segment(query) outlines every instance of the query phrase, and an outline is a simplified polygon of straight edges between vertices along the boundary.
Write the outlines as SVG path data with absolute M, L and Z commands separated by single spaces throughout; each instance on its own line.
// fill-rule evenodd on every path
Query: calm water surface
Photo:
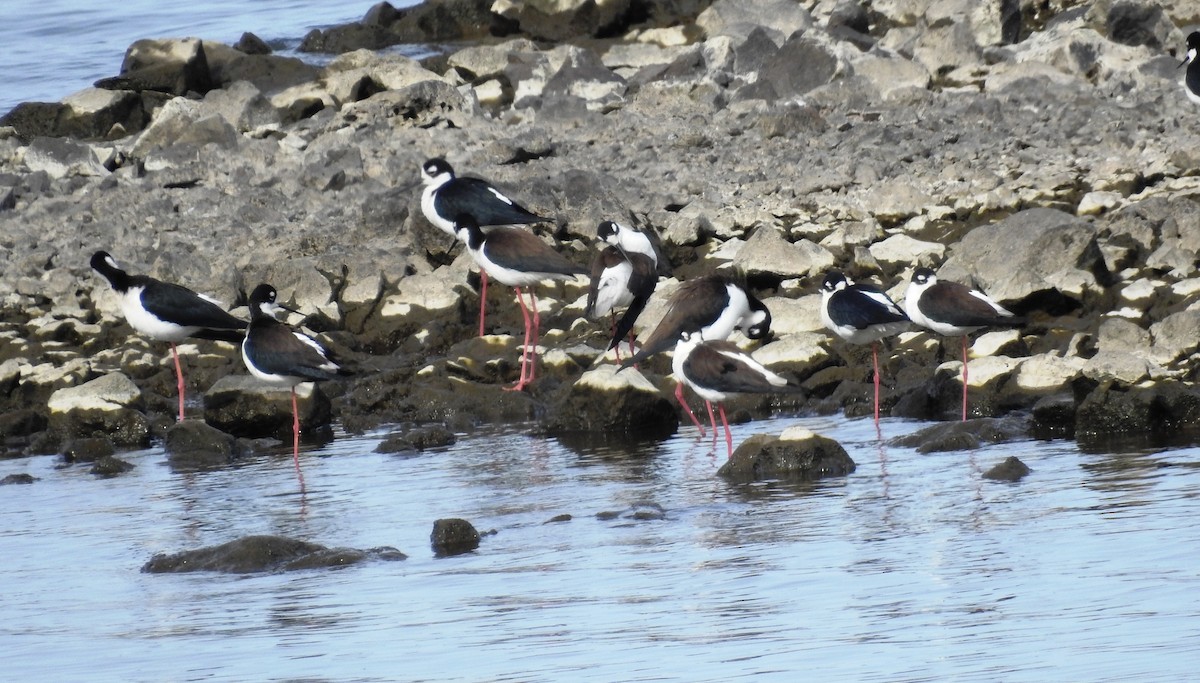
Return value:
M 172 474 L 157 448 L 125 455 L 137 468 L 120 478 L 100 479 L 49 456 L 0 462 L 0 476 L 26 471 L 42 479 L 31 485 L 0 487 L 0 616 L 0 647 L 8 680 L 55 680 L 608 681 L 852 680 L 857 681 L 1194 681 L 1200 662 L 1199 449 L 1187 448 L 1153 453 L 1087 454 L 1069 442 L 1028 442 L 934 455 L 879 445 L 870 421 L 829 418 L 774 418 L 736 427 L 734 440 L 800 423 L 843 442 L 860 467 L 853 475 L 807 487 L 732 486 L 713 476 L 720 460 L 691 428 L 665 443 L 632 448 L 577 448 L 515 432 L 468 435 L 447 451 L 405 456 L 372 453 L 386 433 L 346 437 L 302 454 L 307 493 L 301 496 L 289 453 L 264 454 L 231 469 L 200 474 Z M 151 556 L 262 533 L 283 534 L 333 546 L 395 546 L 411 556 L 407 560 L 274 575 L 142 574 L 139 569 Z M 435 518 L 464 516 L 482 530 L 496 530 L 474 554 L 437 560 L 428 545 Z M 1018 455 L 1034 472 L 1018 485 L 983 481 L 979 473 L 1009 455 Z M 917 422 L 884 421 L 888 437 L 917 429 Z M 662 506 L 664 520 L 634 520 L 631 511 Z
M 370 0 L 337 1 L 301 0 L 122 0 L 118 2 L 97 2 L 93 0 L 3 0 L 0 21 L 0 73 L 4 78 L 0 94 L 0 115 L 23 101 L 58 101 L 72 93 L 90 86 L 95 80 L 118 74 L 127 46 L 141 38 L 192 37 L 233 43 L 246 31 L 253 32 L 287 54 L 309 30 L 359 20 L 374 3 Z M 419 0 L 391 0 L 397 8 L 418 4 Z

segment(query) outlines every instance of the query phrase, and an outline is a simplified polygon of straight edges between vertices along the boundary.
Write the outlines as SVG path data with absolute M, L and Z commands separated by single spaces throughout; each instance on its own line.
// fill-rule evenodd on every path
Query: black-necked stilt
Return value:
M 827 272 L 822 282 L 822 298 L 821 319 L 825 326 L 843 340 L 855 344 L 870 344 L 872 349 L 874 380 L 874 418 L 877 425 L 879 420 L 880 373 L 877 350 L 879 339 L 902 332 L 910 325 L 909 317 L 883 292 L 868 285 L 854 283 L 837 270 Z
M 962 421 L 967 418 L 968 343 L 967 335 L 985 327 L 994 326 L 1018 326 L 1025 322 L 983 293 L 961 284 L 947 281 L 939 281 L 934 272 L 928 268 L 918 268 L 913 274 L 905 295 L 905 309 L 911 321 L 944 336 L 962 336 Z
M 298 469 L 299 433 L 300 429 L 295 388 L 299 383 L 329 380 L 351 374 L 329 358 L 326 351 L 314 340 L 276 319 L 275 314 L 279 309 L 292 310 L 277 303 L 277 291 L 269 284 L 260 284 L 250 294 L 248 303 L 251 313 L 251 321 L 241 347 L 242 358 L 249 372 L 255 377 L 270 384 L 290 388 L 293 419 L 293 450 L 295 463 Z
M 657 285 L 657 255 L 647 235 L 608 220 L 599 223 L 598 238 L 608 244 L 594 259 L 591 272 L 591 280 L 586 307 L 587 316 L 594 319 L 613 311 L 612 337 L 606 351 L 617 347 L 627 333 L 630 338 L 631 355 L 634 351 L 634 339 L 632 328 Z M 615 317 L 615 308 L 626 308 L 625 312 L 618 323 Z
M 673 354 L 672 368 L 677 381 L 688 386 L 706 401 L 715 444 L 717 429 L 711 403 L 717 403 L 726 438 L 728 454 L 732 456 L 732 439 L 723 404 L 730 393 L 764 393 L 801 391 L 800 387 L 789 384 L 785 378 L 769 370 L 731 342 L 721 340 L 704 342 L 699 333 L 682 332 Z
M 135 331 L 153 339 L 170 343 L 176 372 L 179 408 L 178 421 L 184 420 L 185 384 L 176 346 L 183 339 L 190 337 L 236 342 L 242 339 L 247 323 L 231 315 L 218 302 L 177 284 L 163 282 L 145 275 L 132 275 L 121 269 L 111 255 L 104 251 L 97 251 L 90 259 L 91 267 L 106 278 L 112 287 L 120 296 L 120 305 L 125 319 Z
M 533 286 L 544 280 L 564 280 L 587 273 L 587 269 L 571 261 L 530 232 L 516 228 L 498 227 L 484 233 L 476 221 L 470 215 L 462 215 L 456 220 L 457 234 L 480 269 L 501 283 L 515 288 L 526 326 L 519 381 L 510 390 L 522 390 L 535 379 L 537 349 L 540 327 L 540 318 Z M 532 323 L 521 292 L 521 286 L 528 286 L 533 314 Z
M 536 215 L 515 202 L 487 181 L 472 177 L 458 177 L 445 159 L 433 158 L 423 163 L 421 170 L 422 179 L 425 186 L 421 201 L 422 212 L 429 222 L 453 237 L 457 237 L 456 219 L 461 215 L 471 215 L 479 226 L 518 225 L 546 222 L 550 219 Z M 481 291 L 479 335 L 484 336 L 488 274 L 481 273 Z
M 766 306 L 742 285 L 735 282 L 728 276 L 716 274 L 693 279 L 683 283 L 670 297 L 666 314 L 642 345 L 642 349 L 621 364 L 622 369 L 638 363 L 646 358 L 677 343 L 683 332 L 698 333 L 702 341 L 723 340 L 729 337 L 735 329 L 740 329 L 749 339 L 763 339 L 770 333 L 771 315 Z M 682 383 L 677 383 L 675 394 L 678 401 L 703 436 L 704 428 L 684 400 Z
M 1187 37 L 1185 57 L 1179 67 L 1187 66 L 1184 82 L 1184 88 L 1188 98 L 1195 103 L 1200 104 L 1200 62 L 1197 58 L 1200 51 L 1200 31 L 1193 31 Z

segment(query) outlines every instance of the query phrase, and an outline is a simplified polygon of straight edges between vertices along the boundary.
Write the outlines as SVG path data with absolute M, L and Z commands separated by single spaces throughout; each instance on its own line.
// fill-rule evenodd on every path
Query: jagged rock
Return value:
M 852 61 L 854 73 L 868 81 L 879 93 L 885 99 L 894 91 L 910 88 L 926 89 L 931 81 L 930 72 L 921 63 L 909 60 L 889 51 L 879 50 L 868 53 Z
M 107 89 L 142 91 L 150 90 L 183 96 L 191 92 L 205 94 L 213 87 L 203 43 L 195 38 L 178 39 L 145 39 L 136 41 L 127 49 L 119 76 L 98 80 L 95 86 Z
M 384 91 L 343 107 L 339 114 L 342 119 L 366 124 L 383 122 L 395 119 L 407 126 L 425 127 L 448 122 L 460 127 L 470 119 L 464 114 L 473 110 L 464 97 L 455 87 L 441 80 L 424 80 L 397 90 Z
M 582 49 L 571 50 L 560 69 L 547 80 L 541 94 L 544 98 L 567 97 L 575 97 L 584 100 L 590 109 L 598 109 L 619 103 L 625 94 L 626 88 L 625 80 L 607 68 L 596 54 L 590 50 Z
M 1144 358 L 1148 356 L 1151 344 L 1151 334 L 1136 323 L 1119 318 L 1109 318 L 1100 323 L 1095 340 L 1098 351 L 1124 352 L 1137 354 Z
M 237 50 L 246 54 L 253 55 L 264 55 L 271 54 L 272 50 L 268 44 L 258 36 L 251 32 L 244 32 L 239 39 L 232 47 Z
M 805 95 L 814 89 L 853 72 L 850 64 L 825 42 L 802 34 L 791 37 L 784 43 L 776 54 L 770 57 L 759 71 L 759 78 L 762 83 L 769 85 L 774 96 L 766 99 L 791 100 Z M 795 64 L 804 64 L 806 68 L 796 69 Z
M 1112 380 L 1127 385 L 1136 384 L 1149 377 L 1152 369 L 1150 362 L 1144 356 L 1133 353 L 1121 351 L 1107 351 L 1103 350 L 1085 361 L 1082 371 L 1083 376 L 1096 381 Z
M 107 175 L 108 171 L 104 168 L 91 147 L 67 138 L 38 137 L 33 139 L 26 150 L 25 162 L 31 171 L 44 171 L 52 178 L 59 179 L 70 175 L 89 176 L 100 176 Z
M 292 430 L 291 397 L 287 389 L 267 385 L 248 375 L 228 375 L 214 383 L 204 395 L 204 420 L 218 430 L 240 437 L 261 437 L 272 436 L 285 440 L 291 440 Z M 297 402 L 302 433 L 327 427 L 331 420 L 330 401 L 315 383 L 303 383 L 296 387 Z
M 1050 305 L 1061 305 L 1061 296 L 1078 302 L 1098 287 L 1097 277 L 1108 278 L 1093 227 L 1070 214 L 1052 209 L 1039 208 L 1025 210 L 997 223 L 976 228 L 965 235 L 959 243 L 951 248 L 951 255 L 938 273 L 940 278 L 961 282 L 972 282 L 994 299 L 1003 303 L 1036 298 Z
M 182 98 L 173 98 L 163 106 L 149 126 L 139 135 L 130 152 L 132 156 L 143 159 L 155 152 L 177 146 L 190 145 L 198 147 L 211 143 L 225 149 L 234 149 L 238 142 L 238 133 L 231 123 L 199 102 Z
M 618 366 L 603 364 L 583 374 L 570 388 L 565 396 L 555 401 L 543 423 L 547 431 L 552 434 L 565 432 L 586 431 L 668 436 L 677 429 L 678 419 L 675 410 L 669 401 L 635 368 L 618 371 Z
M 1125 45 L 1136 46 L 1145 46 L 1159 52 L 1172 48 L 1183 43 L 1183 34 L 1175 25 L 1162 6 L 1155 2 L 1150 2 L 1127 0 L 1119 0 L 1110 4 L 1104 22 L 1106 35 L 1112 40 Z
M 167 431 L 165 441 L 168 462 L 174 471 L 190 471 L 225 466 L 233 460 L 235 449 L 235 438 L 203 422 L 197 421 L 185 421 L 171 426 Z
M 338 103 L 357 102 L 382 91 L 398 90 L 423 81 L 433 80 L 442 81 L 441 77 L 425 68 L 417 61 L 401 55 L 380 55 L 368 50 L 357 50 L 339 56 L 327 66 L 321 79 L 325 88 Z
M 785 278 L 812 277 L 834 266 L 834 257 L 828 250 L 806 239 L 801 239 L 794 242 L 787 241 L 779 231 L 769 226 L 764 225 L 758 227 L 738 252 L 732 263 L 732 267 L 751 276 L 767 273 Z
M 492 45 L 473 45 L 457 51 L 447 57 L 447 64 L 458 71 L 465 78 L 473 84 L 505 75 L 514 54 L 525 53 L 537 53 L 539 49 L 536 44 L 524 37 Z
M 436 557 L 447 557 L 472 552 L 479 547 L 480 535 L 469 521 L 458 518 L 436 519 L 431 534 L 431 545 Z
M 1068 387 L 1082 372 L 1085 360 L 1076 356 L 1064 356 L 1054 353 L 1044 353 L 1025 358 L 1018 367 L 1013 378 L 1013 383 L 1022 393 L 1038 395 L 1050 394 Z
M 1002 462 L 992 467 L 981 476 L 986 479 L 1000 481 L 1016 482 L 1023 478 L 1031 472 L 1030 468 L 1026 465 L 1018 458 L 1014 456 L 1010 456 Z
M 358 563 L 368 559 L 402 560 L 407 558 L 395 548 L 385 547 L 363 550 L 344 548 L 331 548 L 318 544 L 280 536 L 259 535 L 246 537 L 218 545 L 172 554 L 156 554 L 140 569 L 146 573 L 176 573 L 198 571 L 208 571 L 241 574 L 273 571 L 277 572 L 319 568 L 335 568 Z
M 976 449 L 985 443 L 1005 443 L 1028 437 L 1030 425 L 1026 418 L 1005 417 L 1007 418 L 979 418 L 966 421 L 948 422 L 933 425 L 903 436 L 892 439 L 889 443 L 896 446 L 915 449 L 920 453 L 951 451 L 966 451 Z
M 1151 326 L 1150 331 L 1153 341 L 1150 351 L 1150 360 L 1165 365 L 1176 361 L 1195 352 L 1200 346 L 1200 310 L 1187 310 L 1172 314 Z
M 743 39 L 755 30 L 762 29 L 781 43 L 796 32 L 814 26 L 812 16 L 801 4 L 782 0 L 717 0 L 697 16 L 696 23 L 710 37 L 722 35 Z
M 281 119 L 280 111 L 249 81 L 239 80 L 209 92 L 204 101 L 237 130 L 243 132 L 265 125 L 278 124 Z
M 778 437 L 770 435 L 754 435 L 739 445 L 729 460 L 718 470 L 717 475 L 735 483 L 745 483 L 767 479 L 778 479 L 786 481 L 808 481 L 831 476 L 844 476 L 854 471 L 856 465 L 841 445 L 836 441 L 799 427 L 785 429 Z
M 323 72 L 322 67 L 307 63 L 297 58 L 265 53 L 247 53 L 235 47 L 209 41 L 205 43 L 205 50 L 214 87 L 226 88 L 240 81 L 247 81 L 265 95 L 273 96 L 290 88 L 313 83 Z
M 919 240 L 903 234 L 896 234 L 873 244 L 868 248 L 871 254 L 877 262 L 889 269 L 900 268 L 920 262 L 927 262 L 931 259 L 935 261 L 940 261 L 945 251 L 945 246 L 939 243 Z

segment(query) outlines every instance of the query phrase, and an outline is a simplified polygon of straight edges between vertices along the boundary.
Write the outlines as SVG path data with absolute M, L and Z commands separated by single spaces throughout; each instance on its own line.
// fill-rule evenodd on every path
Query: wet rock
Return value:
M 983 478 L 991 480 L 1014 482 L 1018 481 L 1031 472 L 1030 468 L 1015 456 L 1011 456 L 983 473 Z
M 190 92 L 201 94 L 207 93 L 213 86 L 205 52 L 203 42 L 194 38 L 177 39 L 145 39 L 136 41 L 127 49 L 119 76 L 98 80 L 95 86 L 106 89 L 142 91 L 149 90 L 178 95 L 186 95 Z
M 786 481 L 806 481 L 832 476 L 843 476 L 854 471 L 856 465 L 841 445 L 833 440 L 816 434 L 806 429 L 795 427 L 786 430 L 778 436 L 756 435 L 749 438 L 737 448 L 730 459 L 716 473 L 731 482 L 742 483 L 767 479 L 778 479 Z
M 0 437 L 26 437 L 47 428 L 48 422 L 45 412 L 27 408 L 21 408 L 0 414 Z
M 113 455 L 115 451 L 113 443 L 107 437 L 88 437 L 72 439 L 63 450 L 64 460 L 71 463 L 84 462 L 94 462 Z
M 1073 438 L 1077 417 L 1076 413 L 1077 405 L 1074 396 L 1070 394 L 1055 394 L 1043 397 L 1034 404 L 1031 413 L 1031 434 L 1037 438 L 1045 439 L 1052 438 Z
M 204 420 L 218 430 L 239 437 L 262 437 L 271 436 L 290 441 L 292 432 L 291 396 L 289 390 L 267 385 L 248 375 L 228 375 L 217 381 L 204 395 Z M 302 433 L 329 426 L 331 419 L 331 405 L 327 396 L 314 383 L 304 383 L 295 387 Z
M 246 54 L 255 55 L 265 55 L 269 54 L 273 51 L 267 43 L 254 33 L 248 32 L 244 32 L 239 39 L 232 47 L 237 50 Z
M 1150 434 L 1190 427 L 1200 423 L 1200 391 L 1176 381 L 1165 380 L 1150 386 L 1142 385 L 1127 388 L 1114 381 L 1101 382 L 1082 399 L 1076 413 L 1075 432 L 1078 437 L 1125 433 Z
M 13 473 L 15 474 L 10 474 L 0 479 L 0 486 L 6 485 L 25 484 L 30 484 L 40 479 L 26 473 Z
M 618 371 L 618 365 L 603 364 L 585 373 L 573 384 L 563 397 L 553 402 L 543 425 L 549 434 L 580 431 L 620 432 L 630 434 L 654 434 L 662 438 L 674 432 L 678 426 L 678 417 L 671 403 L 635 368 Z
M 191 471 L 225 466 L 233 460 L 235 452 L 235 438 L 203 422 L 191 420 L 175 424 L 167 430 L 164 444 L 168 463 L 174 471 Z
M 556 515 L 547 520 L 542 524 L 547 524 L 568 522 L 572 520 L 573 516 L 567 512 L 562 514 Z M 0 480 L 0 484 L 4 484 L 3 480 Z
M 135 465 L 110 455 L 97 458 L 93 465 L 89 473 L 103 477 L 110 477 L 125 473 L 133 469 Z
M 480 540 L 480 535 L 469 521 L 458 518 L 448 518 L 435 521 L 431 535 L 431 544 L 436 557 L 447 557 L 471 552 L 478 548 Z
M 395 434 L 388 437 L 376 447 L 375 452 L 382 453 L 393 453 L 409 451 L 423 451 L 433 448 L 439 448 L 452 445 L 457 441 L 453 432 L 443 427 L 434 427 L 412 429 L 400 434 Z
M 996 444 L 1027 438 L 1030 426 L 1027 419 L 1022 417 L 972 419 L 965 422 L 948 422 L 930 426 L 913 433 L 892 439 L 889 443 L 896 446 L 914 448 L 920 453 L 975 450 L 985 443 Z
M 84 384 L 57 390 L 50 397 L 48 403 L 50 429 L 67 439 L 107 436 L 117 446 L 145 446 L 149 440 L 149 420 L 133 406 L 141 406 L 141 391 L 122 373 L 111 373 Z
M 156 554 L 141 569 L 147 573 L 174 573 L 198 571 L 208 571 L 240 574 L 262 572 L 277 572 L 319 568 L 336 568 L 358 563 L 368 559 L 402 560 L 406 557 L 394 548 L 386 547 L 364 550 L 344 548 L 329 548 L 322 545 L 280 536 L 259 535 L 246 537 L 215 546 L 171 554 Z

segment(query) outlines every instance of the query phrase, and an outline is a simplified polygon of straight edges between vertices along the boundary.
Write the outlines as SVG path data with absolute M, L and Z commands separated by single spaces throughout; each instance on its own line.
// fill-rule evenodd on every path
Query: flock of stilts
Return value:
M 473 177 L 457 177 L 448 162 L 438 157 L 422 164 L 422 211 L 429 222 L 462 242 L 481 271 L 479 335 L 485 334 L 486 292 L 489 278 L 514 288 L 523 314 L 524 332 L 519 379 L 506 390 L 523 391 L 535 380 L 540 321 L 534 285 L 545 280 L 564 280 L 590 273 L 591 281 L 586 306 L 588 318 L 612 316 L 611 338 L 604 355 L 615 348 L 622 370 L 673 346 L 672 370 L 677 382 L 675 397 L 703 436 L 706 430 L 689 406 L 682 390 L 685 385 L 705 400 L 714 441 L 718 434 L 713 404 L 717 403 L 728 451 L 732 455 L 732 439 L 723 404 L 729 394 L 787 392 L 800 389 L 727 340 L 736 329 L 755 341 L 769 336 L 772 316 L 766 306 L 737 278 L 719 273 L 687 280 L 671 294 L 662 320 L 637 350 L 632 326 L 654 293 L 659 275 L 659 255 L 648 235 L 612 221 L 601 222 L 596 235 L 606 246 L 596 255 L 590 270 L 569 260 L 530 231 L 515 226 L 548 221 L 517 204 L 489 182 Z M 125 272 L 106 251 L 93 255 L 90 266 L 106 278 L 119 297 L 124 318 L 139 334 L 171 344 L 177 380 L 180 422 L 184 419 L 185 383 L 175 344 L 189 337 L 240 342 L 242 360 L 253 377 L 291 390 L 293 421 L 293 453 L 298 466 L 299 422 L 295 388 L 299 383 L 334 379 L 349 374 L 314 340 L 275 318 L 280 309 L 296 312 L 277 303 L 277 290 L 264 282 L 249 295 L 250 321 L 239 319 L 218 302 L 179 285 Z M 879 384 L 878 341 L 915 323 L 940 334 L 963 337 L 963 420 L 967 414 L 967 335 L 986 326 L 1020 324 L 1021 320 L 982 293 L 959 284 L 939 281 L 931 269 L 917 268 L 907 291 L 904 311 L 880 289 L 852 282 L 840 272 L 830 271 L 822 281 L 822 321 L 834 334 L 853 344 L 871 344 L 874 363 L 875 421 L 879 419 Z M 619 346 L 628 335 L 630 356 L 622 361 Z M 523 288 L 528 290 L 530 305 L 526 306 Z

